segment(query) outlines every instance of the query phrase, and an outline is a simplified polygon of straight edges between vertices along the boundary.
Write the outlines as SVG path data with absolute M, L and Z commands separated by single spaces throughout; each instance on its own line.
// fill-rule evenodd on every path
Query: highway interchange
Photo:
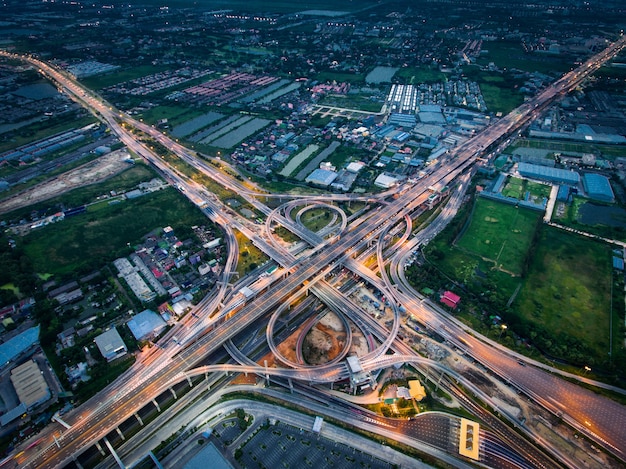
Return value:
M 395 321 L 391 331 L 381 330 L 367 314 L 360 314 L 362 323 L 379 337 L 379 347 L 362 358 L 364 369 L 372 371 L 398 363 L 412 362 L 425 367 L 438 365 L 418 356 L 395 337 L 398 329 L 397 306 L 402 305 L 424 324 L 481 364 L 555 414 L 619 459 L 626 461 L 626 408 L 529 363 L 529 367 L 520 363 L 521 358 L 473 333 L 414 292 L 403 277 L 404 260 L 410 252 L 436 235 L 455 213 L 478 158 L 531 121 L 544 108 L 571 90 L 624 47 L 625 39 L 621 38 L 508 115 L 490 126 L 435 166 L 430 173 L 407 190 L 403 187 L 396 191 L 396 198 L 386 203 L 384 210 L 371 210 L 354 219 L 340 232 L 325 239 L 261 203 L 259 198 L 276 196 L 230 177 L 152 127 L 137 121 L 118 111 L 61 71 L 33 57 L 17 57 L 35 65 L 69 95 L 99 115 L 130 149 L 148 161 L 214 220 L 225 228 L 230 250 L 219 290 L 201 303 L 182 328 L 169 334 L 178 338 L 176 344 L 153 349 L 153 356 L 141 361 L 126 375 L 64 418 L 72 427 L 62 430 L 54 423 L 44 430 L 37 451 L 24 452 L 15 460 L 22 467 L 62 467 L 173 385 L 196 375 L 229 370 L 273 375 L 313 383 L 333 382 L 347 377 L 345 362 L 338 362 L 315 368 L 301 366 L 266 369 L 255 364 L 197 366 L 203 359 L 237 336 L 251 324 L 266 318 L 283 305 L 292 303 L 312 291 L 333 309 L 356 315 L 359 309 L 346 301 L 344 296 L 324 280 L 335 267 L 346 267 L 394 299 Z M 284 225 L 312 248 L 297 256 L 262 236 L 250 224 L 226 209 L 217 198 L 166 163 L 128 130 L 129 125 L 150 136 L 197 170 L 244 197 L 273 222 Z M 232 228 L 238 229 L 281 266 L 271 285 L 233 314 L 221 315 L 219 311 L 229 292 L 230 273 L 234 270 L 238 252 Z M 413 238 L 393 247 L 394 253 L 383 258 L 384 238 L 388 231 L 419 210 L 433 188 L 439 189 L 445 186 L 455 187 L 448 205 L 432 223 Z M 573 467 L 567 456 L 547 447 L 549 454 L 526 446 L 519 451 L 536 467 L 551 467 L 556 458 L 561 465 Z M 359 262 L 359 254 L 368 250 L 373 240 L 377 240 L 378 265 L 382 278 Z M 373 205 L 382 202 L 387 193 L 378 198 L 347 195 L 310 198 L 320 203 L 341 199 L 367 200 Z M 479 407 L 468 402 L 481 417 L 497 428 L 499 421 Z M 499 428 L 511 443 L 511 432 Z M 385 273 L 384 262 L 390 264 L 390 276 Z M 488 403 L 490 396 L 481 396 Z

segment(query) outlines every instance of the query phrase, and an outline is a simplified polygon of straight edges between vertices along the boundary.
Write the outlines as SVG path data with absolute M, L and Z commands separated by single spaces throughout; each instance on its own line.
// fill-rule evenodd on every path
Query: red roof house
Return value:
M 441 297 L 440 296 L 440 301 L 446 305 L 454 309 L 456 308 L 461 298 L 457 295 L 449 291 L 445 291 Z

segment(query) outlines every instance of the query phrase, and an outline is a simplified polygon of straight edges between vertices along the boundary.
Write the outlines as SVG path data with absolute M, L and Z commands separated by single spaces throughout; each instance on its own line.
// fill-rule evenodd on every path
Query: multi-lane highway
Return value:
M 336 265 L 348 259 L 346 252 L 364 249 L 367 243 L 420 207 L 429 195 L 429 188 L 448 185 L 469 171 L 480 154 L 498 141 L 514 132 L 534 117 L 538 111 L 574 87 L 625 46 L 622 38 L 507 116 L 488 128 L 454 153 L 408 191 L 402 193 L 382 211 L 374 210 L 364 215 L 345 231 L 316 249 L 310 257 L 295 261 L 278 252 L 274 254 L 288 263 L 288 275 L 280 279 L 239 311 L 203 335 L 200 327 L 194 330 L 195 336 L 190 335 L 177 354 L 164 354 L 164 359 L 155 361 L 146 371 L 124 382 L 118 382 L 105 393 L 91 400 L 67 418 L 72 427 L 57 434 L 57 445 L 48 437 L 40 446 L 40 451 L 22 455 L 17 461 L 23 467 L 62 467 L 89 445 L 93 444 L 169 386 L 185 377 L 185 372 L 252 323 L 272 312 L 283 303 L 303 294 Z M 626 430 L 621 423 L 626 420 L 626 410 L 613 402 L 531 367 L 516 369 L 508 355 L 479 341 L 414 297 L 410 291 L 402 290 L 398 299 L 427 324 L 440 330 L 458 345 L 548 407 L 561 406 L 563 418 L 579 428 L 611 452 L 626 460 Z M 252 200 L 256 194 L 266 196 L 263 191 L 251 189 L 192 156 L 190 152 L 149 126 L 137 122 L 118 112 L 58 70 L 36 59 L 26 58 L 76 99 L 100 114 L 123 142 L 158 168 L 169 180 L 186 188 L 197 203 L 217 203 L 151 152 L 118 122 L 123 121 L 147 133 L 185 161 L 226 187 Z M 314 381 L 330 380 L 335 370 L 328 367 L 308 370 L 296 370 L 290 375 Z M 320 240 L 283 216 L 279 221 L 312 244 Z M 264 213 L 270 214 L 258 201 L 255 206 Z M 214 304 L 208 302 L 207 307 L 214 308 Z

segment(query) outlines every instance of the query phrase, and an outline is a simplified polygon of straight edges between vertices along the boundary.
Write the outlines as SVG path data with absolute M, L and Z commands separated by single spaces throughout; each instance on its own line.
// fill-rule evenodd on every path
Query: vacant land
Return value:
M 118 70 L 114 72 L 91 77 L 87 77 L 79 80 L 89 88 L 98 90 L 110 86 L 120 83 L 167 70 L 167 67 L 162 66 L 144 65 Z
M 306 211 L 302 214 L 301 219 L 301 223 L 312 232 L 316 232 L 327 226 L 332 220 L 333 215 L 329 209 L 323 208 L 315 208 Z
M 240 278 L 269 260 L 266 254 L 261 251 L 247 238 L 239 231 L 235 231 L 236 238 L 239 246 L 239 258 L 237 266 L 237 271 Z
M 576 153 L 580 154 L 584 153 L 601 154 L 603 158 L 612 160 L 616 157 L 622 156 L 626 156 L 626 148 L 619 145 L 606 145 L 595 143 L 584 143 L 562 142 L 551 140 L 544 140 L 536 139 L 522 138 L 517 140 L 514 144 L 507 148 L 507 152 L 511 152 L 515 149 L 520 147 L 531 148 L 536 148 L 548 150 L 552 152 L 569 153 Z
M 611 252 L 609 247 L 591 240 L 548 227 L 544 227 L 537 252 L 532 261 L 526 282 L 514 306 L 519 315 L 527 321 L 541 325 L 555 336 L 573 336 L 595 351 L 596 357 L 606 357 L 609 350 L 610 304 L 612 275 L 611 266 Z M 565 351 L 558 356 L 567 356 Z M 619 343 L 617 335 L 615 343 Z
M 499 269 L 517 276 L 521 275 L 523 264 L 532 240 L 540 216 L 539 212 L 520 208 L 486 199 L 478 198 L 469 227 L 457 244 L 459 248 L 492 263 L 494 268 Z
M 138 163 L 123 172 L 97 184 L 84 185 L 83 187 L 76 188 L 64 194 L 51 199 L 30 205 L 24 208 L 15 210 L 7 214 L 3 219 L 10 220 L 8 219 L 18 220 L 23 217 L 28 217 L 32 211 L 36 211 L 43 215 L 50 215 L 60 210 L 78 207 L 82 205 L 94 202 L 99 196 L 108 196 L 111 191 L 122 192 L 135 188 L 139 183 L 151 180 L 153 178 L 157 177 L 156 173 L 144 164 Z
M 553 73 L 560 73 L 568 71 L 571 65 L 570 63 L 558 56 L 543 55 L 535 53 L 526 53 L 523 49 L 520 41 L 492 41 L 484 48 L 488 51 L 478 59 L 477 63 L 481 65 L 486 65 L 490 62 L 494 62 L 499 68 L 509 70 L 515 68 L 530 72 Z
M 78 187 L 96 183 L 132 167 L 125 160 L 128 155 L 124 149 L 103 156 L 64 173 L 47 181 L 43 182 L 18 193 L 0 202 L 0 214 L 26 207 L 58 196 Z
M 61 276 L 93 271 L 103 266 L 128 250 L 128 244 L 132 245 L 153 229 L 170 225 L 176 230 L 208 222 L 198 209 L 173 189 L 170 188 L 137 198 L 102 207 L 95 211 L 76 216 L 32 232 L 23 238 L 25 252 L 32 260 L 35 272 L 48 273 Z
M 399 69 L 393 77 L 401 83 L 408 84 L 433 83 L 446 81 L 446 75 L 438 70 L 427 67 L 405 67 Z

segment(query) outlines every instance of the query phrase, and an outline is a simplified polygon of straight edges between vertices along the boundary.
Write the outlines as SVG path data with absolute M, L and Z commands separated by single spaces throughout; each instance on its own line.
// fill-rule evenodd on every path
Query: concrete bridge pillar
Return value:
M 154 404 L 158 411 L 159 412 L 161 412 L 160 406 L 158 404 L 156 400 L 157 399 L 152 399 L 152 403 Z
M 169 389 L 172 394 L 175 400 L 176 398 L 177 400 L 177 396 L 173 388 L 171 386 Z
M 134 415 L 142 427 L 144 424 L 138 413 L 134 413 Z
M 119 428 L 120 427 L 116 427 L 115 429 L 122 440 L 125 441 L 125 437 Z
M 106 456 L 106 452 L 103 449 L 99 442 L 96 442 L 95 446 L 99 451 L 102 456 Z

